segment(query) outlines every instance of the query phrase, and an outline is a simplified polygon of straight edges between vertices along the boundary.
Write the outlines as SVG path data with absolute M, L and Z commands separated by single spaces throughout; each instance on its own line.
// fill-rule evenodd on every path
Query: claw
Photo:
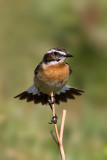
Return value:
M 56 114 L 54 115 L 56 116 L 53 116 L 50 123 L 48 122 L 50 124 L 54 124 L 52 123 L 57 124 L 57 120 L 58 118 Z

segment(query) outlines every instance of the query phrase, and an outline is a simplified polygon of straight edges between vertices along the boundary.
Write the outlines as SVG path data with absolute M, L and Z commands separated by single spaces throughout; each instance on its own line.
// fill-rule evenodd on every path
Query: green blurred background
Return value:
M 55 128 L 47 123 L 52 119 L 52 114 L 49 106 L 43 106 L 40 104 L 36 105 L 15 99 L 13 97 L 30 86 L 33 82 L 34 70 L 37 65 L 42 59 L 44 53 L 51 48 L 56 47 L 61 47 L 67 49 L 69 53 L 73 54 L 75 57 L 67 61 L 70 65 L 73 71 L 69 79 L 68 84 L 75 87 L 85 90 L 84 95 L 75 99 L 77 100 L 69 100 L 68 103 L 63 103 L 59 106 L 55 105 L 58 118 L 58 127 L 60 127 L 61 118 L 63 109 L 67 108 L 67 113 L 63 140 L 66 157 L 67 160 L 107 160 L 107 15 L 107 0 L 101 0 L 91 1 L 85 0 L 78 1 L 62 0 L 46 0 L 42 1 L 38 0 L 1 0 L 0 3 L 0 160 L 42 160 L 60 160 L 60 156 L 58 148 L 52 138 L 49 131 Z

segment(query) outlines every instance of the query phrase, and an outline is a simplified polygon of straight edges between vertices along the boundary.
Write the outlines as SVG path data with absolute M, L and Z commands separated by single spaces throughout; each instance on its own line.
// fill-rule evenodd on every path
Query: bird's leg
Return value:
M 52 102 L 51 97 L 50 95 L 48 101 L 48 102 L 51 109 L 52 111 L 52 104 L 56 103 L 55 102 L 55 96 L 53 96 L 54 100 Z
M 55 113 L 55 116 L 53 116 L 50 123 L 48 124 L 54 124 L 52 123 L 56 124 L 57 123 L 57 119 L 58 119 L 57 115 Z M 55 96 L 53 96 L 54 100 L 52 102 L 51 97 L 50 95 L 48 101 L 48 102 L 51 109 L 52 111 L 52 104 L 56 103 L 55 102 Z

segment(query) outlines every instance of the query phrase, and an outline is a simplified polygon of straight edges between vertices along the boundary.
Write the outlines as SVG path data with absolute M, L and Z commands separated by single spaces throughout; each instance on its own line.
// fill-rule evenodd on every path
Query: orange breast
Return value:
M 67 65 L 63 62 L 58 64 L 52 65 L 43 65 L 41 70 L 37 75 L 38 80 L 45 82 L 50 82 L 48 81 L 52 82 L 53 81 L 58 82 L 62 81 L 62 83 L 65 83 L 67 80 L 69 76 L 69 69 L 68 65 Z

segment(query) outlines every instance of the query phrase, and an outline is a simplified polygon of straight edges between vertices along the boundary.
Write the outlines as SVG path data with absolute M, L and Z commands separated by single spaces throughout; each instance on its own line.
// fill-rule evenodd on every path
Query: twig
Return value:
M 53 138 L 57 145 L 59 145 L 57 140 L 52 130 L 50 132 Z
M 63 143 L 62 142 L 63 136 L 64 126 L 66 114 L 66 110 L 63 110 L 62 120 L 61 123 L 60 136 L 59 135 L 58 131 L 57 124 L 54 124 L 56 135 L 56 137 L 55 136 L 53 132 L 51 130 L 51 134 L 56 143 L 57 143 L 60 150 L 60 152 L 62 160 L 65 160 L 65 155 L 63 147 Z M 55 116 L 55 109 L 54 104 L 52 104 L 52 108 L 53 116 Z M 51 99 L 53 102 L 53 91 L 51 94 Z M 57 140 L 56 138 L 57 137 Z
M 61 122 L 60 135 L 60 141 L 62 142 L 63 135 L 64 127 L 65 120 L 66 114 L 66 110 L 63 110 L 62 121 Z
M 58 131 L 57 124 L 54 124 L 56 135 L 58 143 L 60 142 L 59 134 Z M 52 109 L 53 115 L 55 118 L 55 109 L 54 104 L 52 104 Z M 51 94 L 51 99 L 53 102 L 53 91 Z
M 61 124 L 60 133 L 60 149 L 62 160 L 65 160 L 65 155 L 63 147 L 63 143 L 62 142 L 63 136 L 64 126 L 66 114 L 66 110 L 63 110 L 62 120 Z

